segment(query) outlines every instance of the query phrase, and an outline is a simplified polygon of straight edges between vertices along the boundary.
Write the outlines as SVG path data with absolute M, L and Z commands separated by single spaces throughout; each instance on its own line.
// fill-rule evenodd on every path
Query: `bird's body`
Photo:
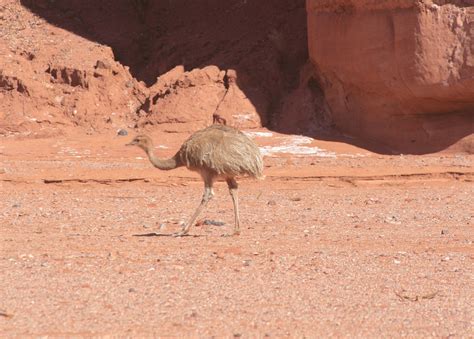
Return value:
M 149 137 L 142 135 L 137 136 L 129 145 L 137 145 L 145 151 L 154 166 L 163 170 L 168 170 L 184 166 L 191 170 L 199 173 L 204 180 L 205 188 L 201 203 L 191 219 L 177 235 L 183 235 L 187 233 L 190 227 L 195 221 L 202 210 L 213 195 L 212 187 L 214 182 L 219 178 L 226 179 L 234 204 L 235 220 L 234 234 L 239 234 L 239 216 L 237 190 L 238 186 L 235 177 L 240 176 L 248 176 L 260 179 L 263 175 L 263 159 L 257 146 L 250 138 L 240 131 L 228 126 L 216 124 L 196 132 L 185 141 L 179 150 L 172 158 L 166 159 L 157 158 L 154 154 L 152 141 Z
M 234 128 L 222 125 L 211 125 L 211 126 L 196 132 L 187 140 L 183 144 L 177 154 L 182 163 L 189 169 L 200 173 L 205 172 L 213 175 L 217 177 L 225 178 L 245 175 L 258 178 L 262 176 L 263 166 L 262 158 L 259 150 L 253 141 L 240 131 Z

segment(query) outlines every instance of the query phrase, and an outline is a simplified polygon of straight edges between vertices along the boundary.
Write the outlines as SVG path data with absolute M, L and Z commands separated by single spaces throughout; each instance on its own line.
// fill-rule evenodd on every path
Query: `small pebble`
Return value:
M 117 135 L 122 136 L 127 136 L 128 134 L 127 130 L 123 129 L 119 129 L 117 132 Z
M 225 223 L 221 221 L 209 220 L 205 219 L 207 220 L 204 220 L 203 224 L 205 225 L 220 226 L 224 226 L 225 224 Z

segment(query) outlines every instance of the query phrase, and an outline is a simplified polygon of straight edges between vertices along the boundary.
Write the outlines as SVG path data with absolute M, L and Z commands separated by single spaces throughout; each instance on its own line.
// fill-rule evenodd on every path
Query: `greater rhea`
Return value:
M 214 194 L 213 189 L 214 182 L 218 179 L 226 180 L 233 203 L 235 220 L 233 235 L 240 235 L 240 226 L 237 176 L 247 176 L 255 178 L 263 178 L 263 159 L 258 147 L 248 136 L 233 127 L 215 124 L 194 133 L 185 141 L 179 150 L 172 158 L 162 159 L 155 156 L 153 143 L 150 137 L 143 135 L 136 136 L 128 145 L 136 145 L 145 151 L 151 163 L 160 170 L 169 170 L 184 166 L 191 170 L 199 173 L 204 182 L 204 191 L 201 202 L 188 222 L 183 227 L 181 231 L 173 236 L 183 236 L 187 233 Z

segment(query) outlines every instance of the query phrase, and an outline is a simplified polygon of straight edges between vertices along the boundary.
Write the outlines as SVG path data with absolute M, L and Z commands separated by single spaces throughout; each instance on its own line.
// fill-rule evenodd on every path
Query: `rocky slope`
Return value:
M 212 113 L 219 113 L 230 124 L 241 128 L 266 127 L 281 132 L 303 134 L 328 140 L 336 140 L 358 144 L 362 141 L 373 142 L 371 149 L 405 153 L 426 153 L 449 149 L 473 152 L 473 111 L 474 105 L 472 27 L 474 8 L 472 1 L 387 0 L 383 1 L 355 0 L 292 0 L 232 1 L 207 0 L 203 2 L 189 1 L 105 0 L 99 1 L 0 0 L 0 135 L 46 136 L 67 133 L 72 128 L 91 134 L 122 128 L 140 130 L 162 130 L 170 132 L 190 132 L 210 124 Z
M 251 2 L 241 1 L 207 1 L 205 6 L 192 1 L 122 1 L 71 1 L 67 3 L 47 1 L 3 1 L 0 49 L 2 54 L 0 92 L 2 96 L 0 130 L 3 134 L 20 132 L 38 135 L 63 132 L 70 126 L 77 126 L 92 133 L 106 129 L 129 128 L 156 128 L 171 131 L 191 131 L 210 124 L 212 113 L 219 113 L 231 124 L 243 128 L 257 127 L 263 125 L 279 128 L 283 116 L 281 112 L 288 98 L 301 97 L 298 87 L 299 71 L 307 58 L 306 25 L 305 4 L 303 0 L 295 1 L 284 0 Z M 308 131 L 308 118 L 304 117 L 303 130 Z M 314 110 L 313 98 L 303 93 Z

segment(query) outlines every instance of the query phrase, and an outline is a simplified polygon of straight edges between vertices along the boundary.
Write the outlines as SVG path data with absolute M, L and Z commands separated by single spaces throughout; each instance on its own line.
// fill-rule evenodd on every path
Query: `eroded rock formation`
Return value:
M 220 114 L 229 124 L 242 128 L 265 126 L 279 131 L 347 141 L 337 131 L 388 146 L 395 152 L 422 153 L 444 150 L 454 145 L 457 150 L 473 152 L 474 68 L 474 0 L 306 0 L 289 0 L 230 1 L 210 0 L 203 3 L 191 0 L 157 1 L 104 0 L 99 2 L 78 0 L 63 2 L 40 0 L 9 0 L 0 9 L 0 134 L 44 136 L 65 132 L 70 127 L 93 133 L 121 128 L 136 129 L 160 129 L 172 132 L 190 132 L 210 124 L 214 113 Z
M 298 85 L 298 71 L 307 59 L 307 52 L 305 0 L 220 1 L 166 0 L 148 1 L 114 0 L 93 1 L 73 0 L 65 2 L 38 0 L 12 0 L 4 4 L 0 18 L 0 98 L 0 133 L 47 135 L 63 131 L 69 126 L 76 126 L 92 133 L 117 128 L 148 128 L 190 132 L 210 124 L 215 110 L 232 125 L 244 128 L 265 125 L 277 129 L 284 114 L 280 111 L 287 97 Z
M 390 0 L 382 1 L 360 0 L 307 0 L 309 54 L 322 79 L 323 87 L 333 120 L 338 128 L 349 134 L 385 143 L 399 150 L 410 152 L 426 152 L 444 149 L 473 133 L 474 97 L 474 6 L 474 1 L 452 1 Z M 465 147 L 470 148 L 471 139 L 464 141 Z

